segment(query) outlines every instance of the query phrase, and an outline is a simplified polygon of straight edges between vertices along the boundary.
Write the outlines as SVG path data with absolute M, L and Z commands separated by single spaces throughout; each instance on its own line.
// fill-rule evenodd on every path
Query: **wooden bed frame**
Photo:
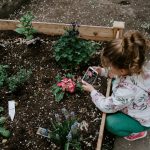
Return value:
M 125 27 L 125 23 L 124 22 L 114 21 L 113 26 L 111 27 L 96 26 L 84 25 L 80 25 L 79 28 L 79 37 L 84 39 L 98 41 L 108 41 L 112 40 L 116 38 L 122 38 L 123 34 L 123 31 Z M 72 24 L 56 23 L 38 22 L 33 22 L 32 24 L 35 29 L 40 33 L 42 33 L 53 36 L 60 35 L 64 34 L 65 30 L 63 29 L 70 27 L 71 25 Z M 6 20 L 0 19 L 0 30 L 13 30 L 17 28 L 17 24 L 19 24 L 19 21 L 17 20 Z M 107 113 L 103 113 L 102 115 L 102 119 L 100 125 L 99 134 L 97 142 L 96 150 L 101 150 L 103 137 L 105 124 L 106 114 Z M 108 97 L 110 95 L 111 87 L 111 79 L 109 79 L 107 85 L 106 97 Z

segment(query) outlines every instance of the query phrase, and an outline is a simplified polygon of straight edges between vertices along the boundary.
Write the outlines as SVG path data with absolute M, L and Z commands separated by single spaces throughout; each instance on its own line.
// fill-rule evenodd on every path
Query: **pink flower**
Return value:
M 61 82 L 57 83 L 57 86 L 61 87 L 63 91 L 67 91 L 71 93 L 73 93 L 75 90 L 75 84 L 76 86 L 75 82 L 70 79 L 66 78 L 65 77 L 62 81 L 61 79 Z
M 89 77 L 92 77 L 92 73 L 93 72 L 89 71 L 87 73 Z
M 70 80 L 67 84 L 66 92 L 67 91 L 71 93 L 73 93 L 75 90 L 75 82 L 71 80 L 71 82 Z
M 66 84 L 64 82 L 60 82 L 56 84 L 58 85 L 57 86 L 62 88 L 62 89 L 64 92 L 66 88 Z
M 66 83 L 70 80 L 72 79 L 65 78 L 61 81 L 65 83 Z
M 58 87 L 62 87 L 63 82 L 60 82 L 58 83 L 57 84 Z

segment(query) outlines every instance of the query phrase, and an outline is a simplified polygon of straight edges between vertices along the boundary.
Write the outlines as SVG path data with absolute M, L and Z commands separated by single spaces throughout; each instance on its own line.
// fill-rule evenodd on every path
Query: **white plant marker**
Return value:
M 12 101 L 8 101 L 8 107 L 9 115 L 11 119 L 11 121 L 13 121 L 15 114 L 15 101 L 13 99 Z

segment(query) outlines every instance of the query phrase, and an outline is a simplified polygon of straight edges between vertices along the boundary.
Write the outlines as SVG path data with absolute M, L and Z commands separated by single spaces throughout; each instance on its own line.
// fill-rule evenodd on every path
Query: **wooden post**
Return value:
M 101 150 L 103 137 L 105 124 L 106 117 L 106 113 L 103 112 L 101 122 L 99 133 L 97 144 L 96 150 Z M 117 39 L 122 38 L 123 34 L 124 24 L 124 22 L 119 22 L 115 21 L 113 25 L 114 29 L 114 38 Z M 106 96 L 107 98 L 110 94 L 111 89 L 111 85 L 112 79 L 108 79 L 107 86 Z
M 116 34 L 119 29 L 119 37 L 117 37 L 121 39 L 123 36 L 123 31 L 125 27 L 125 23 L 124 22 L 114 21 L 113 25 L 114 35 L 114 40 L 116 38 Z

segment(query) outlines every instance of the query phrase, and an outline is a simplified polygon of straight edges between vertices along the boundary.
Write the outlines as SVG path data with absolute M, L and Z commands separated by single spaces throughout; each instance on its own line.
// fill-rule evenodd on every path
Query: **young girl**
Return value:
M 125 35 L 123 39 L 116 39 L 109 43 L 103 51 L 101 57 L 101 61 L 104 68 L 98 67 L 94 67 L 99 73 L 101 75 L 105 75 L 106 77 L 107 72 L 105 68 L 109 68 L 109 74 L 114 75 L 115 79 L 112 86 L 112 95 L 106 98 L 103 94 L 94 89 L 94 87 L 86 82 L 82 81 L 83 85 L 83 89 L 91 93 L 92 101 L 102 112 L 109 113 L 106 118 L 106 126 L 107 130 L 116 135 L 124 137 L 126 139 L 131 141 L 145 137 L 147 134 L 146 130 L 150 129 L 150 63 L 145 61 L 145 50 L 147 49 L 146 42 L 142 35 L 138 32 L 130 32 Z

